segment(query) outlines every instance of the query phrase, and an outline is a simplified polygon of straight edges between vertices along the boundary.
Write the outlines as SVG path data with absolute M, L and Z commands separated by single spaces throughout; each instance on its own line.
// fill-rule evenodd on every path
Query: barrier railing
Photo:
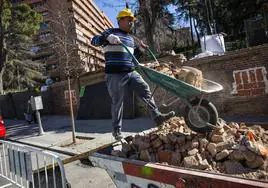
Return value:
M 0 140 L 0 177 L 1 177 L 16 185 L 20 187 L 43 188 L 41 187 L 50 188 L 59 188 L 57 187 L 67 188 L 67 184 L 64 167 L 62 162 L 58 155 L 51 152 L 28 146 L 16 143 L 10 141 Z

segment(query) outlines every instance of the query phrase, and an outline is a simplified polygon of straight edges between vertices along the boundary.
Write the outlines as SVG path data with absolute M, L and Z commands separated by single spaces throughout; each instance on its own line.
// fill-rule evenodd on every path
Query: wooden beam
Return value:
M 79 160 L 84 159 L 88 157 L 90 153 L 93 153 L 103 149 L 112 145 L 118 142 L 119 141 L 114 141 L 114 142 L 106 144 L 101 146 L 85 152 L 77 155 L 75 155 L 71 157 L 67 158 L 63 160 L 62 161 L 63 165 L 66 164 L 73 162 L 77 160 Z M 53 166 L 54 165 L 50 164 L 48 165 L 47 165 L 46 169 L 48 170 L 53 168 Z M 39 169 L 39 172 L 41 172 L 45 170 L 45 167 L 43 167 Z M 34 170 L 33 173 L 37 173 L 38 172 L 38 168 L 37 170 Z M 57 162 L 54 166 L 55 167 L 59 166 L 58 165 Z

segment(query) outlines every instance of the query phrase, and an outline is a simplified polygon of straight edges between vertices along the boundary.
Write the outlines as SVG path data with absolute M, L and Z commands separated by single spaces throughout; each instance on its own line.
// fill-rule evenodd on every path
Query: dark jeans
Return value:
M 139 73 L 135 71 L 129 73 L 111 74 L 106 74 L 105 78 L 109 94 L 112 100 L 111 110 L 112 116 L 112 124 L 115 130 L 116 129 L 121 128 L 122 124 L 123 111 L 123 107 L 124 91 L 125 87 L 129 87 L 131 89 L 146 103 L 148 108 L 151 112 L 152 118 L 155 118 L 159 113 L 159 111 L 155 103 L 153 98 L 148 84 L 147 84 Z

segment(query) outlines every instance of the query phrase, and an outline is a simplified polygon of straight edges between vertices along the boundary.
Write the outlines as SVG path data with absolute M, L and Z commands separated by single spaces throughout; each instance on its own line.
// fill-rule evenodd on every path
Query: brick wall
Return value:
M 70 110 L 69 102 L 68 83 L 67 81 L 62 81 L 64 82 L 59 82 L 54 84 L 49 88 L 48 92 L 50 92 L 50 96 L 51 96 L 50 100 L 52 107 L 53 105 L 53 111 L 52 109 L 51 114 L 55 114 L 60 115 L 69 114 Z M 77 80 L 71 80 L 71 92 L 73 105 L 74 113 L 76 114 L 78 110 L 79 104 L 79 89 L 78 85 Z
M 219 83 L 223 85 L 224 89 L 223 91 L 206 96 L 208 98 L 215 104 L 219 111 L 220 115 L 268 115 L 268 84 L 267 80 L 268 60 L 268 44 L 258 46 L 225 53 L 225 55 L 208 57 L 205 58 L 187 61 L 186 64 L 200 69 L 203 73 L 204 77 L 211 80 Z
M 268 93 L 268 89 L 267 72 L 265 67 L 264 66 L 262 67 L 257 67 L 241 70 L 233 71 L 234 82 L 233 83 L 233 90 L 231 93 L 237 96 L 257 96 L 264 95 Z

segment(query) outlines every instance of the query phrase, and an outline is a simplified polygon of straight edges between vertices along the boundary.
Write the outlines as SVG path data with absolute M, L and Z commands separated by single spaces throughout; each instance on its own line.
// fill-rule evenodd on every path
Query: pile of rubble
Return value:
M 181 66 L 181 67 L 176 64 L 171 62 L 167 63 L 161 63 L 161 64 L 153 62 L 154 63 L 149 63 L 145 64 L 145 66 L 168 75 L 169 76 L 183 81 L 189 84 L 202 89 L 203 79 L 202 71 L 199 70 L 195 68 L 187 66 Z
M 207 135 L 197 133 L 190 130 L 185 124 L 183 118 L 175 117 L 164 123 L 158 128 L 154 128 L 145 132 L 140 133 L 134 137 L 129 138 L 122 146 L 121 150 L 113 150 L 111 155 L 150 162 L 162 163 L 166 164 L 216 172 L 237 175 L 245 177 L 266 180 L 268 180 L 268 155 L 267 151 L 268 143 L 268 131 L 266 131 L 260 126 L 248 127 L 244 124 L 231 123 L 227 125 L 222 129 L 214 131 Z

